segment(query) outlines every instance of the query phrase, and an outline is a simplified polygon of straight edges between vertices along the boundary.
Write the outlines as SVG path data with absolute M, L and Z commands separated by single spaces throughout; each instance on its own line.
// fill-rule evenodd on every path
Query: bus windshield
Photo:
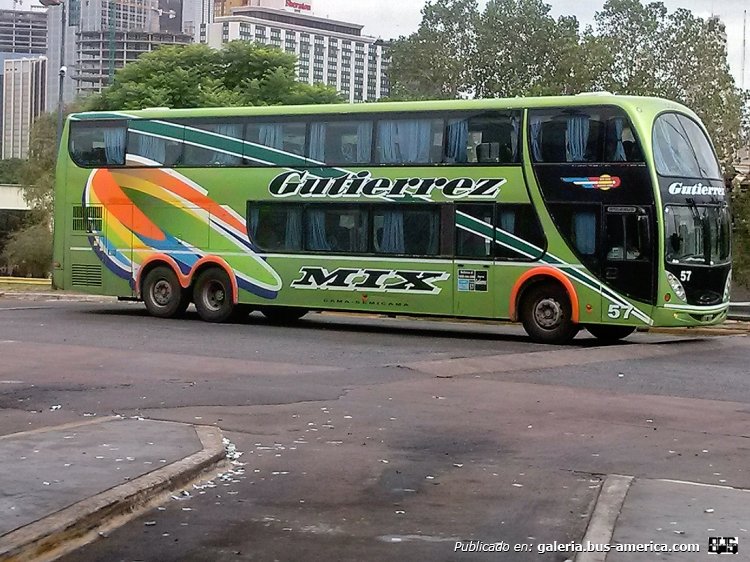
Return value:
M 730 240 L 731 234 L 729 213 L 726 207 L 710 206 L 698 206 L 694 204 L 687 206 L 679 206 L 673 205 L 667 206 L 665 211 L 666 223 L 666 258 L 669 263 L 688 265 L 715 265 L 729 262 L 730 256 Z
M 654 157 L 658 173 L 664 176 L 691 178 L 722 179 L 722 176 L 718 162 L 708 139 L 699 126 L 691 119 L 683 115 L 668 113 L 660 116 L 656 119 L 653 136 Z

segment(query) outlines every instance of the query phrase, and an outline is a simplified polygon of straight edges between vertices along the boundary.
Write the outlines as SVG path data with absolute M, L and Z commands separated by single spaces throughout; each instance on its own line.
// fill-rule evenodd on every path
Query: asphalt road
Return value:
M 273 327 L 254 314 L 238 325 L 208 325 L 193 316 L 175 321 L 149 318 L 139 304 L 49 302 L 0 298 L 0 434 L 80 419 L 84 414 L 137 416 L 219 426 L 243 454 L 244 473 L 192 493 L 191 500 L 173 501 L 66 558 L 73 560 L 455 560 L 455 540 L 520 543 L 581 541 L 603 474 L 619 474 L 750 488 L 747 464 L 750 390 L 746 376 L 750 342 L 746 337 L 682 337 L 639 333 L 620 346 L 600 347 L 583 332 L 572 347 L 560 348 L 531 344 L 518 327 L 313 314 L 295 327 Z M 567 554 L 516 554 L 512 560 L 567 560 Z M 460 559 L 490 559 L 485 555 L 460 554 Z

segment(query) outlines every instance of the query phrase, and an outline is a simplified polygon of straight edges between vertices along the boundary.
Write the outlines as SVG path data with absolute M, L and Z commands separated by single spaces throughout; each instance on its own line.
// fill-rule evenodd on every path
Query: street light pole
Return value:
M 44 7 L 60 6 L 61 10 L 60 62 L 59 75 L 58 110 L 57 137 L 57 147 L 59 148 L 61 140 L 63 128 L 63 96 L 64 78 L 67 72 L 67 68 L 64 61 L 65 59 L 66 21 L 66 8 L 63 0 L 39 0 Z
M 60 1 L 61 11 L 61 34 L 60 57 L 59 82 L 58 103 L 57 143 L 58 149 L 59 149 L 61 141 L 63 129 L 63 114 L 64 110 L 63 105 L 63 96 L 64 80 L 67 70 L 64 62 L 65 56 L 66 24 L 66 8 L 64 3 Z

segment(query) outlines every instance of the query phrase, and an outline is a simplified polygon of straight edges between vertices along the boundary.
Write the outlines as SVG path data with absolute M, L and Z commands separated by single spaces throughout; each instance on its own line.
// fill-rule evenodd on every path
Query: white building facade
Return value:
M 38 116 L 45 112 L 47 60 L 45 57 L 6 60 L 3 64 L 3 74 L 2 149 L 2 159 L 28 157 L 31 127 Z
M 297 55 L 298 60 L 297 77 L 299 81 L 311 84 L 325 84 L 335 88 L 351 102 L 373 101 L 390 95 L 390 83 L 388 78 L 389 56 L 389 43 L 361 34 L 364 26 L 314 16 L 308 13 L 311 9 L 310 3 L 293 0 L 251 0 L 251 5 L 232 9 L 232 16 L 217 17 L 207 25 L 205 37 L 201 36 L 199 40 L 214 48 L 220 48 L 223 44 L 233 40 L 247 40 L 278 47 L 286 52 Z M 267 7 L 270 3 L 287 9 Z

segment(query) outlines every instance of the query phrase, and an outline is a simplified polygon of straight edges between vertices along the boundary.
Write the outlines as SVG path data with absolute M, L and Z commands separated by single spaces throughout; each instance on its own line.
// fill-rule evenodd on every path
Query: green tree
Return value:
M 46 277 L 50 271 L 52 259 L 52 233 L 48 222 L 35 222 L 9 235 L 2 256 L 3 260 L 21 276 Z
M 391 50 L 392 62 L 390 69 L 392 84 L 392 98 L 397 99 L 448 99 L 472 93 L 474 85 L 471 77 L 476 49 L 476 23 L 479 17 L 477 0 L 434 0 L 427 3 L 422 11 L 422 21 L 417 31 L 408 37 L 403 37 L 393 43 Z
M 583 87 L 578 82 L 576 63 L 581 54 L 578 22 L 575 17 L 562 17 L 556 20 L 550 15 L 551 7 L 541 0 L 490 0 L 478 21 L 476 29 L 477 52 L 472 73 L 476 94 L 482 97 L 510 97 L 522 95 L 543 95 L 573 93 L 580 91 Z
M 295 57 L 276 48 L 243 41 L 234 41 L 227 44 L 219 51 L 202 44 L 163 47 L 145 55 L 117 71 L 113 83 L 100 94 L 89 99 L 86 108 L 93 110 L 130 110 L 148 107 L 164 107 L 177 108 L 319 103 L 335 103 L 343 101 L 333 88 L 320 85 L 312 86 L 295 81 Z
M 24 160 L 16 158 L 11 158 L 9 159 L 0 160 L 0 184 L 19 184 L 21 181 L 21 169 L 24 163 Z
M 600 61 L 598 86 L 615 93 L 658 96 L 682 103 L 694 110 L 705 124 L 713 140 L 722 163 L 726 166 L 731 164 L 740 145 L 740 134 L 743 106 L 743 95 L 735 84 L 728 65 L 725 26 L 716 18 L 701 19 L 687 9 L 679 9 L 670 14 L 662 2 L 655 2 L 644 5 L 638 0 L 608 0 L 596 17 L 596 34 L 599 44 L 607 53 Z

